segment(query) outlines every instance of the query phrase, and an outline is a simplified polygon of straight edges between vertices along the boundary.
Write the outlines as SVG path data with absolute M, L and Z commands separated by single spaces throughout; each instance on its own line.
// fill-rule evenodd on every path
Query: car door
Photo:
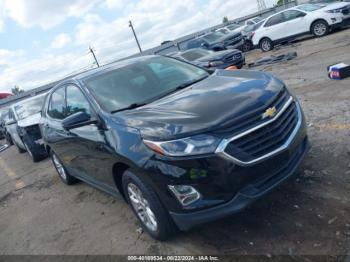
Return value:
M 60 86 L 52 93 L 49 99 L 47 110 L 45 114 L 45 120 L 42 126 L 42 131 L 43 137 L 47 142 L 51 148 L 56 154 L 60 159 L 63 162 L 63 156 L 67 155 L 67 149 L 65 145 L 67 137 L 67 132 L 63 129 L 62 125 L 62 121 L 65 117 L 65 109 L 66 105 L 65 98 L 65 86 Z
M 301 11 L 295 10 L 288 10 L 284 12 L 283 13 L 283 14 L 285 18 L 285 25 L 288 30 L 290 35 L 296 35 L 304 33 L 308 31 L 309 31 L 308 25 L 305 17 L 307 14 Z
M 99 124 L 91 124 L 77 128 L 70 129 L 67 134 L 68 136 L 66 145 L 69 149 L 69 154 L 65 156 L 65 165 L 87 181 L 104 188 L 109 187 L 114 184 L 111 172 L 108 168 L 113 157 L 106 141 L 106 137 L 105 130 L 101 129 Z M 78 86 L 72 84 L 66 85 L 66 117 L 74 114 L 78 112 L 84 112 L 91 116 L 91 118 L 99 118 L 86 97 Z
M 264 33 L 266 34 L 261 37 L 268 37 L 272 40 L 274 41 L 285 38 L 289 35 L 289 33 L 285 26 L 285 19 L 283 13 L 279 13 L 269 18 L 264 25 Z

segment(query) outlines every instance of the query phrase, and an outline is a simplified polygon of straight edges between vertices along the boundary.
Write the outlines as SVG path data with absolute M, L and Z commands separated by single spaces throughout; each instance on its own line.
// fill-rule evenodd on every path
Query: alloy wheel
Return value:
M 54 153 L 52 156 L 53 162 L 57 170 L 59 175 L 62 179 L 66 181 L 67 179 L 67 175 L 65 170 L 63 166 L 56 155 Z
M 319 23 L 315 24 L 314 28 L 314 32 L 316 36 L 322 36 L 326 33 L 327 29 L 326 25 L 323 23 Z
M 268 40 L 264 40 L 262 43 L 262 47 L 264 51 L 270 51 L 271 48 L 271 44 Z
M 150 207 L 149 202 L 144 197 L 140 189 L 134 184 L 133 183 L 129 183 L 127 187 L 128 195 L 131 203 L 137 215 L 146 227 L 150 230 L 154 232 L 158 230 L 158 225 L 157 220 L 153 212 Z

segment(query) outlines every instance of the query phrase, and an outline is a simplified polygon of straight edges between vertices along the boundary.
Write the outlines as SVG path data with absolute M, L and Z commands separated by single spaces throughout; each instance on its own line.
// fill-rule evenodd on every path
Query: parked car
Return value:
M 188 62 L 199 66 L 213 70 L 218 69 L 225 69 L 231 66 L 235 66 L 239 69 L 242 68 L 245 63 L 245 58 L 244 54 L 240 51 L 235 49 L 231 50 L 218 51 L 216 52 L 199 48 L 193 48 L 195 49 L 190 49 L 182 52 L 178 52 L 170 55 L 171 56 Z
M 7 107 L 3 109 L 1 113 L 0 124 L 0 128 L 2 132 L 4 137 L 2 138 L 5 138 L 7 143 L 10 145 L 12 145 L 13 144 L 10 138 L 6 128 L 6 124 L 9 119 L 9 108 Z
M 201 68 L 172 58 L 159 56 L 145 56 L 118 62 L 86 72 L 64 81 L 53 88 L 47 97 L 42 113 L 41 128 L 45 145 L 61 180 L 68 185 L 81 180 L 113 195 L 121 194 L 126 199 L 145 230 L 155 239 L 168 239 L 178 228 L 182 230 L 238 212 L 292 176 L 307 152 L 308 142 L 304 117 L 299 103 L 295 97 L 289 93 L 284 83 L 268 73 L 242 70 L 217 70 L 213 74 Z
M 254 25 L 262 21 L 263 19 L 260 17 L 255 17 L 250 19 L 249 19 L 245 21 L 245 26 L 249 26 Z
M 4 99 L 9 97 L 13 95 L 14 94 L 8 93 L 0 93 L 0 99 Z
M 36 162 L 46 157 L 46 152 L 42 142 L 42 139 L 39 127 L 39 123 L 41 116 L 41 111 L 45 97 L 45 95 L 39 95 L 34 97 L 23 100 L 11 106 L 9 112 L 9 118 L 5 125 L 9 136 L 9 141 L 16 145 L 20 153 L 28 152 L 33 161 Z
M 0 139 L 2 139 L 6 137 L 5 126 L 5 122 L 8 116 L 8 108 L 2 108 L 0 112 Z
M 314 36 L 319 37 L 325 36 L 330 30 L 337 27 L 341 27 L 344 19 L 344 15 L 333 8 L 339 8 L 339 4 L 346 6 L 346 3 L 338 3 L 334 4 L 331 4 L 324 7 L 318 5 L 308 4 L 300 5 L 278 13 L 267 18 L 260 28 L 256 30 L 252 40 L 254 45 L 260 47 L 263 52 L 272 50 L 275 45 L 297 37 L 306 34 L 312 33 Z
M 261 27 L 265 20 L 261 20 L 261 21 L 253 25 L 245 26 L 242 30 L 242 32 L 241 32 L 244 37 L 244 42 L 245 40 L 242 50 L 243 52 L 247 52 L 253 49 L 254 49 L 254 45 L 252 39 L 254 35 L 256 30 L 257 30 Z
M 243 37 L 241 33 L 235 33 L 226 34 L 219 32 L 212 32 L 199 37 L 189 41 L 186 46 L 186 49 L 199 48 L 201 48 L 214 51 L 220 51 L 228 49 L 241 49 L 244 43 L 244 41 Z
M 219 29 L 218 28 L 219 32 L 222 28 L 223 29 L 229 33 L 235 32 L 237 33 L 242 32 L 242 31 L 245 26 L 246 25 L 241 25 L 234 23 L 232 24 L 226 25 L 226 26 Z

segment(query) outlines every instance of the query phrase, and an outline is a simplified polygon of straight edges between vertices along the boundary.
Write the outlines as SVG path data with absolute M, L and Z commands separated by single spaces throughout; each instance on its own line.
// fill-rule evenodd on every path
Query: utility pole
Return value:
M 139 49 L 140 53 L 142 53 L 142 50 L 139 42 L 137 37 L 133 26 L 131 21 L 129 21 L 129 26 L 132 30 L 134 36 Z
M 97 66 L 100 67 L 100 66 L 97 59 L 93 49 L 92 49 L 90 45 L 89 50 L 92 54 L 94 59 Z
M 265 0 L 257 0 L 258 10 L 261 11 L 266 9 L 266 5 Z

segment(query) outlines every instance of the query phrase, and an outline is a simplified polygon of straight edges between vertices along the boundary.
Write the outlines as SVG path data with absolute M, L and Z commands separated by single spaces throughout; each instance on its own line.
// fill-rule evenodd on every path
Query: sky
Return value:
M 163 41 L 177 38 L 220 23 L 224 16 L 233 19 L 257 11 L 256 0 L 0 0 L 0 91 L 9 91 L 16 85 L 22 89 L 28 90 L 59 79 L 70 74 L 96 66 L 92 57 L 88 51 L 89 45 L 94 49 L 100 64 L 104 64 L 138 52 L 137 46 L 127 22 L 131 19 L 142 48 L 147 49 L 157 46 Z M 275 0 L 266 0 L 266 4 L 270 6 L 274 4 Z

